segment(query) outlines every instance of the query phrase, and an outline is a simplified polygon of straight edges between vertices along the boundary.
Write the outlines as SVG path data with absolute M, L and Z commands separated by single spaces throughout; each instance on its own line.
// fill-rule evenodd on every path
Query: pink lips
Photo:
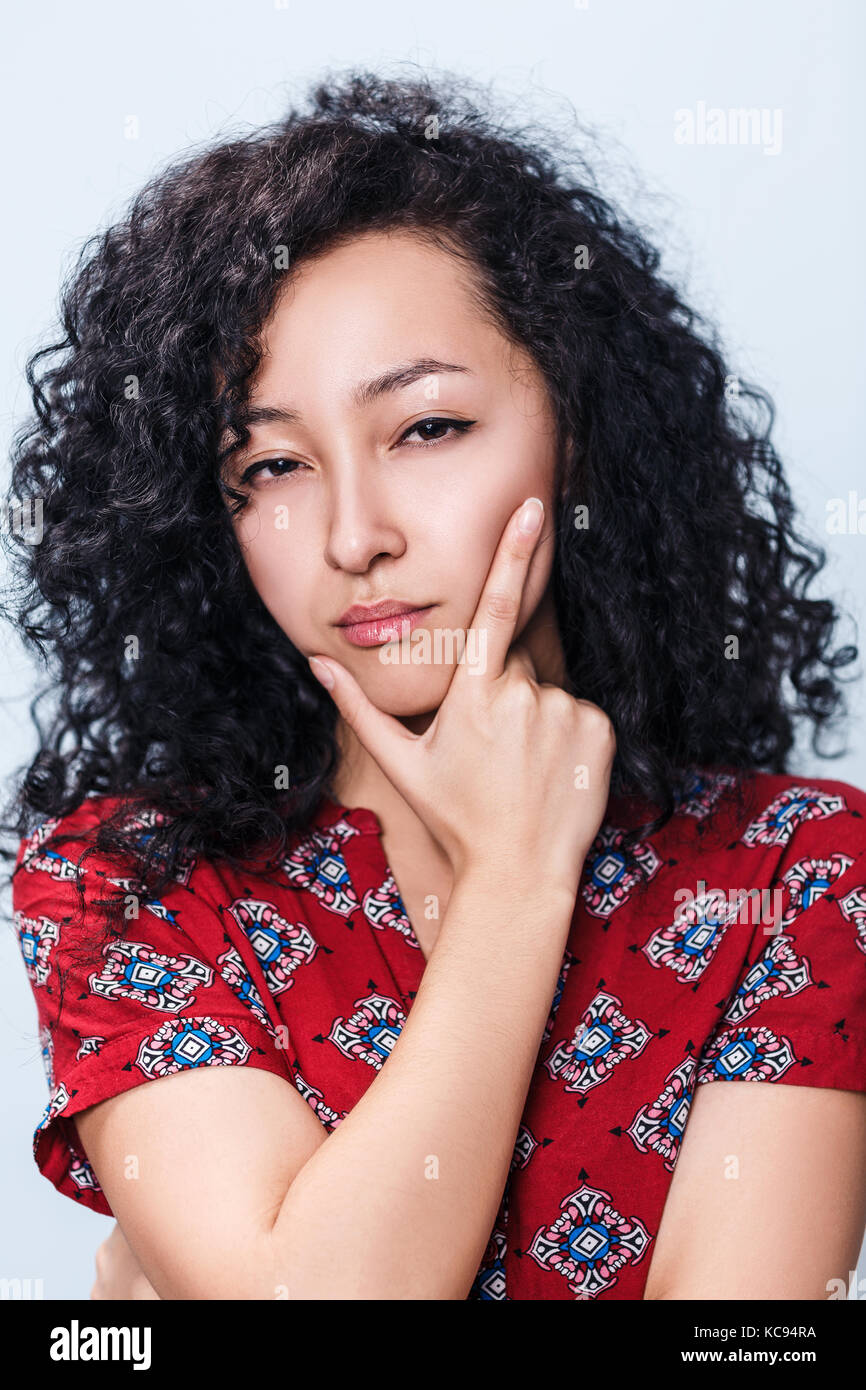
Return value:
M 346 622 L 345 617 L 354 617 L 356 613 L 365 611 L 359 606 L 348 610 L 337 627 L 351 644 L 361 647 L 369 647 L 376 646 L 403 636 L 404 632 L 408 635 L 432 610 L 432 605 L 424 608 L 414 609 L 404 608 L 400 611 L 383 614 L 365 620 Z M 396 604 L 372 605 L 367 611 L 375 612 L 376 609 L 397 608 Z

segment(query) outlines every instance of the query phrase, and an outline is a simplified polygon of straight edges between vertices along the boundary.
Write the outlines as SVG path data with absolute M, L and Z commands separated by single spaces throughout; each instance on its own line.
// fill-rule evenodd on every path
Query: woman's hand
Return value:
M 474 669 L 459 661 L 443 701 L 425 732 L 418 736 L 372 704 L 348 670 L 331 657 L 311 659 L 329 670 L 335 679 L 329 691 L 343 718 L 441 846 L 456 876 L 479 864 L 486 871 L 543 875 L 545 884 L 575 893 L 584 859 L 605 814 L 616 741 L 611 722 L 599 706 L 573 697 L 554 685 L 539 683 L 528 651 L 518 643 L 510 651 L 533 552 L 542 526 L 543 508 L 536 498 L 510 517 L 493 559 L 472 623 L 479 641 L 467 650 L 486 651 L 486 670 Z M 524 511 L 537 521 L 532 529 L 520 531 L 518 521 Z
M 90 1293 L 91 1300 L 153 1300 L 161 1298 L 149 1282 L 125 1238 L 119 1225 L 115 1223 L 114 1227 L 107 1239 L 97 1248 L 95 1259 L 96 1278 Z

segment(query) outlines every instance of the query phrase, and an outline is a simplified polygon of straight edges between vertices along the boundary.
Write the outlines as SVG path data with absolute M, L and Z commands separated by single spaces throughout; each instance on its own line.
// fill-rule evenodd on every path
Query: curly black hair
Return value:
M 41 541 L 13 529 L 5 541 L 20 588 L 3 612 L 46 663 L 53 679 L 30 705 L 40 751 L 19 773 L 2 831 L 21 837 L 95 793 L 122 798 L 115 816 L 99 825 L 97 847 L 135 860 L 156 895 L 188 854 L 274 865 L 332 787 L 337 764 L 335 707 L 260 599 L 249 578 L 231 522 L 246 496 L 226 484 L 223 465 L 230 450 L 248 442 L 244 413 L 261 350 L 258 336 L 285 276 L 301 262 L 364 230 L 411 229 L 467 261 L 474 273 L 479 309 L 533 356 L 549 390 L 559 433 L 554 594 L 570 687 L 608 712 L 618 741 L 610 791 L 643 798 L 653 814 L 625 837 L 624 848 L 666 823 L 699 769 L 728 769 L 739 791 L 751 768 L 784 773 L 798 717 L 813 721 L 812 744 L 843 702 L 835 670 L 857 658 L 855 646 L 830 651 L 837 610 L 804 592 L 826 561 L 823 550 L 794 531 L 794 506 L 771 435 L 775 409 L 766 392 L 739 379 L 724 362 L 717 337 L 659 273 L 660 252 L 599 190 L 575 127 L 567 141 L 540 125 L 508 129 L 487 89 L 464 77 L 427 71 L 399 77 L 356 71 L 327 74 L 278 122 L 186 155 L 148 182 L 121 221 L 86 242 L 61 294 L 63 340 L 33 353 L 26 372 L 36 413 L 14 441 L 8 506 L 38 499 L 43 508 Z M 148 836 L 128 823 L 143 806 L 155 811 Z M 56 693 L 51 724 L 43 729 L 36 705 Z M 276 771 L 290 769 L 288 793 Z

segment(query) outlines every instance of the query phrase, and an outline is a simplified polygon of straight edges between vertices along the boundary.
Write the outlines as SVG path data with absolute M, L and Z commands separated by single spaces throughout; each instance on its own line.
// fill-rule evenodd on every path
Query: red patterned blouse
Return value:
M 645 803 L 613 797 L 581 874 L 574 916 L 497 1220 L 471 1293 L 473 1299 L 640 1299 L 696 1085 L 750 1080 L 866 1091 L 866 793 L 844 782 L 758 773 L 749 780 L 747 806 L 738 812 L 728 771 L 700 773 L 667 826 L 638 846 L 639 872 L 628 872 L 618 846 L 623 830 L 648 818 Z M 73 881 L 80 843 L 43 853 L 43 841 L 61 823 L 51 819 L 20 844 L 13 881 L 14 919 L 35 1002 L 50 1098 L 33 1138 L 35 1161 L 58 1190 L 101 1213 L 112 1214 L 71 1122 L 76 1113 L 117 1093 L 190 1067 L 236 1065 L 268 1069 L 298 1087 L 328 1133 L 334 1130 L 386 1064 L 420 984 L 425 963 L 384 854 L 380 823 L 374 812 L 325 800 L 305 833 L 295 836 L 278 876 L 238 873 L 203 860 L 188 863 L 159 901 L 147 901 L 125 932 L 84 963 L 74 951 L 78 900 Z M 109 896 L 104 881 L 135 885 L 95 854 L 83 862 L 89 897 Z M 62 822 L 71 834 L 93 823 L 116 803 L 93 796 Z M 137 820 L 143 838 L 153 826 L 153 813 Z M 57 966 L 65 977 L 61 1010 Z

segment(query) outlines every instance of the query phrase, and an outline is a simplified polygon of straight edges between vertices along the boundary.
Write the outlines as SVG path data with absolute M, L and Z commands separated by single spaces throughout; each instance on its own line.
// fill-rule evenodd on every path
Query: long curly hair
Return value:
M 843 700 L 835 670 L 856 659 L 856 647 L 830 650 L 837 609 L 804 593 L 825 562 L 824 550 L 796 533 L 791 495 L 771 439 L 774 403 L 726 366 L 716 335 L 659 273 L 660 253 L 599 189 L 576 133 L 570 144 L 541 125 L 509 130 L 485 89 L 464 77 L 429 71 L 393 78 L 366 72 L 330 73 L 278 122 L 189 154 L 148 181 L 122 220 L 86 242 L 61 294 L 62 340 L 35 352 L 25 368 L 35 413 L 15 438 L 7 508 L 42 503 L 41 539 L 12 528 L 4 538 L 15 583 L 3 613 L 51 673 L 29 708 L 40 740 L 36 757 L 18 771 L 2 830 L 19 838 L 95 793 L 121 798 L 116 814 L 99 825 L 94 847 L 138 863 L 141 883 L 158 895 L 187 855 L 277 865 L 293 833 L 306 827 L 338 768 L 335 707 L 251 584 L 231 523 L 246 497 L 226 484 L 222 467 L 230 450 L 248 441 L 244 412 L 260 353 L 259 333 L 286 275 L 301 262 L 364 230 L 412 229 L 464 259 L 474 272 L 480 310 L 532 355 L 548 386 L 559 432 L 554 595 L 570 687 L 608 712 L 618 741 L 610 791 L 641 798 L 648 814 L 624 839 L 623 850 L 666 823 L 699 769 L 728 768 L 739 792 L 751 768 L 784 773 L 798 717 L 813 721 L 812 746 Z M 146 837 L 136 814 L 152 812 Z M 50 696 L 50 723 L 36 710 Z

